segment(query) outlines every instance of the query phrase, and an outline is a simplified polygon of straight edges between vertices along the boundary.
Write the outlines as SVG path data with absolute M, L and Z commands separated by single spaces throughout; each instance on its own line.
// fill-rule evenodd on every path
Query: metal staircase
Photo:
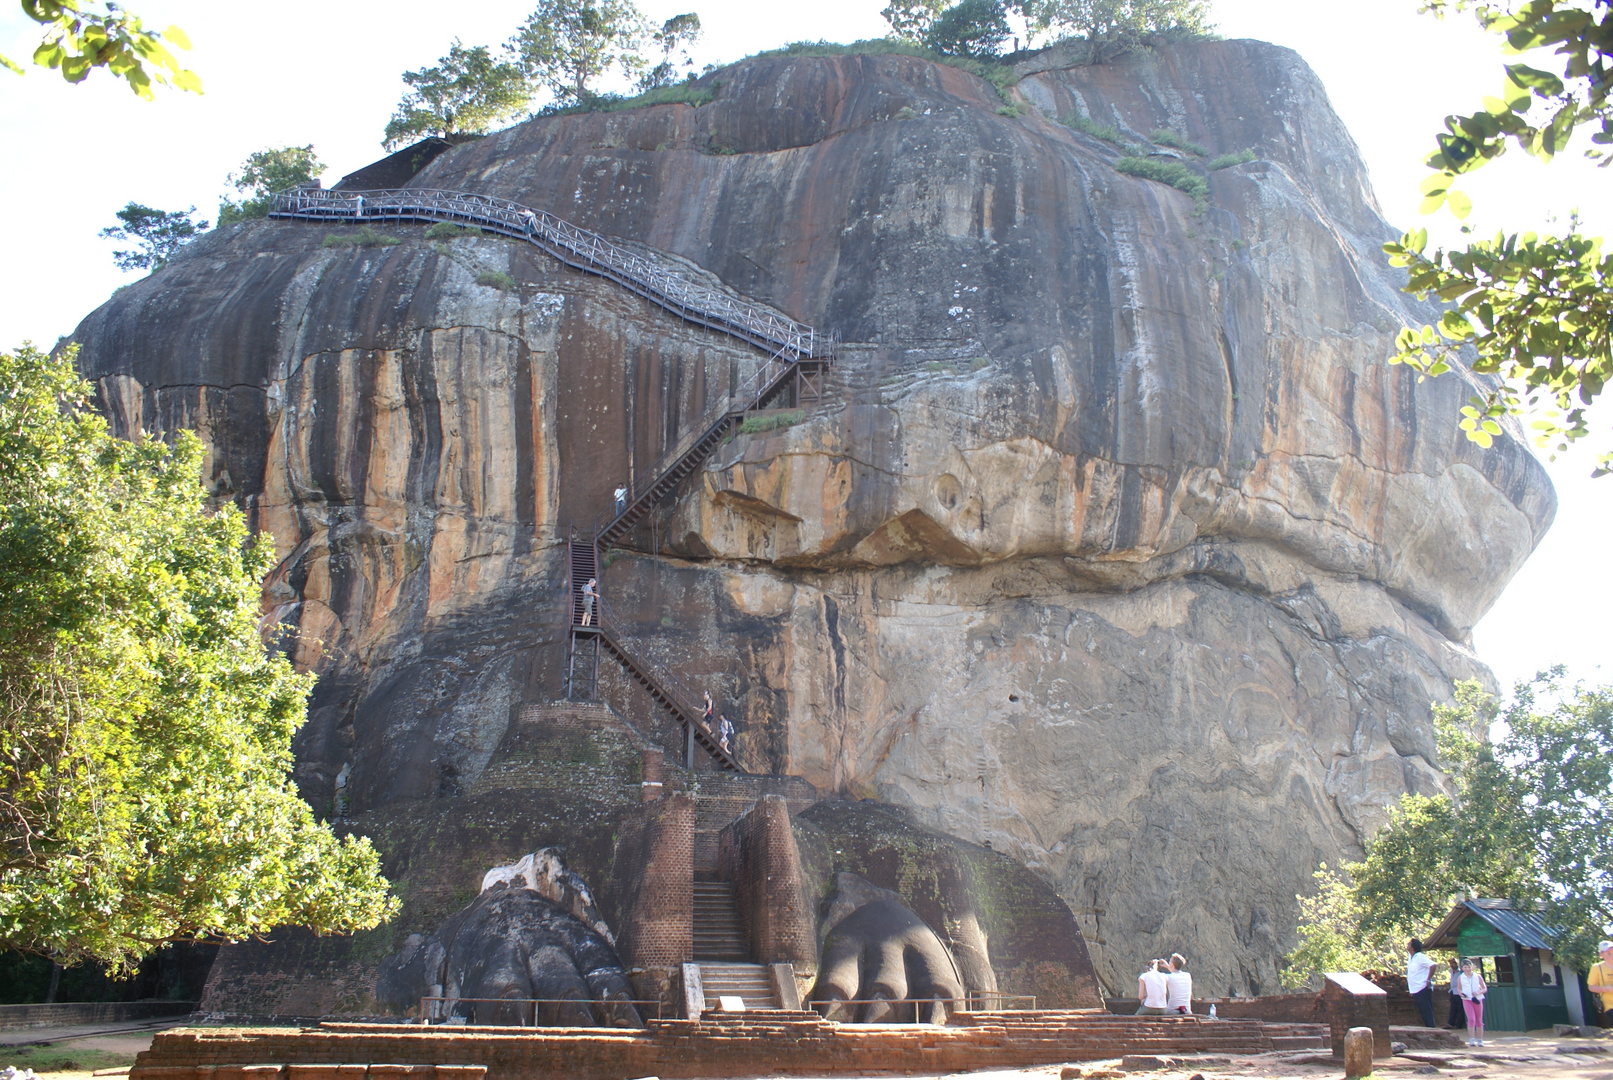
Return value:
M 670 712 L 682 727 L 684 767 L 693 769 L 696 746 L 705 750 L 722 770 L 743 772 L 733 754 L 722 747 L 718 734 L 705 723 L 699 697 L 673 675 L 650 664 L 641 654 L 626 645 L 619 626 L 602 598 L 596 600 L 591 620 L 584 626 L 587 609 L 582 590 L 589 578 L 597 578 L 598 541 L 574 538 L 569 541 L 571 619 L 565 677 L 565 697 L 595 700 L 598 694 L 599 664 L 602 652 L 609 653 L 658 705 Z
M 630 482 L 623 509 L 600 516 L 590 539 L 569 539 L 569 632 L 565 676 L 567 698 L 597 698 L 601 652 L 608 652 L 657 704 L 671 712 L 683 729 L 685 767 L 693 768 L 696 745 L 704 749 L 724 771 L 744 772 L 704 719 L 698 697 L 671 674 L 657 669 L 626 643 L 601 596 L 589 611 L 582 588 L 592 578 L 598 588 L 600 545 L 619 542 L 710 455 L 750 411 L 790 392 L 795 406 L 821 400 L 824 369 L 832 362 L 836 340 L 771 308 L 715 288 L 645 254 L 624 247 L 548 213 L 505 200 L 473 193 L 411 188 L 363 191 L 326 191 L 315 182 L 271 197 L 269 217 L 277 219 L 406 223 L 451 222 L 530 242 L 566 265 L 610 280 L 689 322 L 716 330 L 764 350 L 768 357 L 751 377 L 716 405 L 651 467 Z

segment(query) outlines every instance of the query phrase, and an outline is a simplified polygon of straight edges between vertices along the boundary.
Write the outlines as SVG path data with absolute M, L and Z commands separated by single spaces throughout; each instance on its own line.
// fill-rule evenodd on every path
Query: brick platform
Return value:
M 267 1066 L 260 1080 L 300 1080 L 301 1066 L 321 1065 L 332 1080 L 367 1069 L 373 1077 L 398 1066 L 485 1066 L 488 1080 L 611 1080 L 652 1075 L 670 1079 L 754 1074 L 820 1075 L 912 1070 L 942 1072 L 1115 1058 L 1130 1054 L 1253 1054 L 1273 1050 L 1272 1041 L 1259 1021 L 1211 1021 L 1195 1017 L 1122 1017 L 1098 1011 L 1042 1012 L 957 1014 L 948 1026 L 838 1024 L 805 1012 L 751 1012 L 720 1019 L 652 1021 L 647 1029 L 444 1027 L 327 1023 L 317 1028 L 237 1030 L 179 1029 L 159 1033 L 130 1073 L 131 1080 L 215 1080 L 244 1080 L 240 1066 Z

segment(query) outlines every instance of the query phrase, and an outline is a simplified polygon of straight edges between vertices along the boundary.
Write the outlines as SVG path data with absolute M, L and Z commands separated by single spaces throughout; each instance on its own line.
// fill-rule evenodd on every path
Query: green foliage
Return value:
M 1348 868 L 1335 870 L 1323 863 L 1313 875 L 1318 889 L 1312 896 L 1298 896 L 1301 920 L 1298 929 L 1300 944 L 1285 958 L 1281 979 L 1285 988 L 1296 989 L 1304 986 L 1323 973 L 1395 968 L 1403 956 L 1403 944 L 1411 936 L 1397 927 L 1381 927 L 1368 934 L 1362 932 L 1363 912 L 1353 890 Z
M 1436 326 L 1403 328 L 1390 363 L 1406 363 L 1425 377 L 1450 371 L 1461 348 L 1471 345 L 1477 355 L 1473 370 L 1500 376 L 1503 385 L 1464 406 L 1462 426 L 1470 440 L 1487 447 L 1501 431 L 1498 420 L 1505 415 L 1533 416 L 1537 444 L 1560 452 L 1590 432 L 1586 412 L 1613 373 L 1606 313 L 1613 308 L 1609 261 L 1602 256 L 1600 242 L 1579 235 L 1577 217 L 1563 237 L 1498 233 L 1493 241 L 1470 243 L 1466 250 L 1425 254 L 1426 230 L 1410 232 L 1384 248 L 1392 265 L 1408 269 L 1406 291 L 1455 303 Z M 1471 198 L 1455 188 L 1458 179 L 1503 155 L 1511 144 L 1549 163 L 1581 126 L 1595 126 L 1586 155 L 1606 165 L 1613 140 L 1613 105 L 1608 100 L 1610 49 L 1613 45 L 1613 7 L 1605 1 L 1531 0 L 1505 8 L 1480 0 L 1426 0 L 1424 7 L 1440 16 L 1451 10 L 1473 9 L 1482 27 L 1505 38 L 1504 55 L 1551 48 L 1558 60 L 1556 73 L 1518 63 L 1505 65 L 1499 95 L 1484 98 L 1482 112 L 1449 116 L 1426 163 L 1435 171 L 1421 183 L 1424 214 L 1446 207 L 1462 221 L 1472 212 Z M 1599 455 L 1595 476 L 1613 471 L 1612 449 Z
M 182 246 L 194 240 L 209 224 L 204 220 L 192 220 L 195 210 L 194 205 L 184 212 L 166 212 L 131 202 L 115 214 L 122 224 L 102 229 L 99 234 L 104 239 L 134 243 L 135 247 L 113 251 L 114 262 L 121 271 L 143 269 L 154 271 L 162 268 Z
M 1210 30 L 1207 0 L 1020 0 L 1018 6 L 1033 32 L 1081 36 L 1096 45 L 1134 45 L 1155 34 L 1202 35 Z
M 541 115 L 548 116 L 596 112 L 613 112 L 665 104 L 690 104 L 697 108 L 716 100 L 722 88 L 721 81 L 711 80 L 697 83 L 692 81 L 654 88 L 630 97 L 612 94 L 596 95 L 590 93 L 574 103 L 566 105 L 552 105 L 541 110 Z M 657 149 L 666 149 L 663 143 Z
M 266 218 L 271 196 L 312 181 L 325 171 L 325 165 L 319 161 L 311 144 L 303 147 L 291 146 L 267 149 L 251 154 L 242 165 L 241 170 L 228 176 L 228 181 L 237 192 L 246 196 L 241 202 L 226 199 L 221 202 L 218 221 L 220 227 L 242 220 Z
M 1065 126 L 1114 145 L 1129 155 L 1136 156 L 1140 154 L 1140 149 L 1128 141 L 1117 126 L 1110 124 L 1102 124 L 1087 116 L 1076 114 L 1067 114 L 1058 121 Z
M 403 79 L 410 87 L 385 129 L 384 146 L 394 150 L 425 137 L 483 133 L 496 123 L 524 112 L 532 93 L 532 83 L 520 64 L 494 59 L 485 45 L 466 49 L 456 37 L 437 65 L 402 74 Z
M 1165 129 L 1160 129 L 1153 132 L 1150 137 L 1151 141 L 1156 144 L 1170 147 L 1194 154 L 1199 157 L 1209 157 L 1208 151 L 1200 145 L 1192 142 L 1172 131 Z
M 8 1047 L 0 1060 L 19 1071 L 31 1069 L 37 1074 L 52 1072 L 86 1072 L 132 1066 L 136 1054 L 82 1046 L 69 1042 L 62 1045 Z
M 1028 107 L 1017 103 L 1009 103 L 998 107 L 995 114 L 1011 118 L 1017 118 L 1029 111 Z
M 1582 970 L 1594 959 L 1594 941 L 1613 924 L 1613 687 L 1566 686 L 1560 667 L 1518 685 L 1504 713 L 1477 682 L 1458 683 L 1454 704 L 1434 707 L 1438 757 L 1451 776 L 1450 795 L 1404 796 L 1385 827 L 1371 840 L 1364 861 L 1346 866 L 1354 929 L 1361 940 L 1394 940 L 1428 932 L 1448 911 L 1448 896 L 1457 890 L 1511 900 L 1517 908 L 1540 911 L 1543 922 L 1561 929 L 1553 949 Z M 1503 720 L 1501 737 L 1492 740 L 1490 732 L 1495 719 Z
M 782 412 L 748 416 L 741 422 L 739 429 L 740 434 L 754 434 L 787 428 L 801 422 L 806 416 L 805 410 L 793 410 Z
M 663 51 L 661 59 L 640 77 L 638 88 L 642 93 L 672 86 L 680 68 L 689 71 L 694 63 L 688 49 L 700 36 L 702 29 L 698 13 L 691 12 L 672 17 L 651 35 L 652 42 Z
M 192 46 L 183 30 L 172 24 L 162 31 L 146 31 L 139 17 L 130 14 L 119 4 L 94 0 L 21 0 L 23 14 L 45 27 L 44 38 L 32 56 L 36 65 L 59 70 L 68 83 L 81 83 L 95 68 L 103 68 L 126 81 L 132 91 L 146 100 L 153 99 L 153 82 L 201 95 L 201 81 L 194 72 L 181 68 L 167 45 L 188 51 Z M 0 64 L 21 76 L 23 67 L 0 54 Z M 105 13 L 90 9 L 104 5 Z
M 863 39 L 852 43 L 834 43 L 823 40 L 794 42 L 777 49 L 763 51 L 752 55 L 752 59 L 779 56 L 807 56 L 904 55 L 917 57 L 970 72 L 991 84 L 1005 103 L 1012 104 L 1006 93 L 1018 80 L 1011 66 L 991 60 L 948 55 L 935 52 L 917 43 L 896 38 Z
M 516 289 L 517 283 L 511 276 L 506 273 L 498 271 L 483 271 L 476 276 L 476 284 L 495 288 L 505 291 L 512 291 Z
M 198 475 L 208 452 L 196 437 L 182 432 L 174 445 L 116 440 L 90 405 L 91 387 L 74 373 L 74 348 L 53 359 L 26 345 L 0 357 L 0 948 L 47 954 L 66 964 L 93 958 L 122 971 L 162 941 L 211 937 L 236 939 L 290 924 L 330 933 L 375 925 L 395 910 L 375 852 L 366 841 L 338 840 L 315 819 L 290 780 L 292 735 L 303 722 L 312 676 L 298 675 L 283 656 L 266 651 L 259 630 L 260 582 L 274 560 L 271 544 L 249 544 L 243 516 L 231 503 L 210 512 Z
M 508 46 L 528 78 L 549 89 L 560 104 L 579 103 L 587 99 L 590 84 L 615 68 L 632 75 L 643 70 L 647 63 L 638 52 L 649 28 L 633 0 L 542 0 Z
M 1001 0 L 961 0 L 956 5 L 945 10 L 930 23 L 923 36 L 925 47 L 946 55 L 983 59 L 995 56 L 1011 34 Z
M 1114 167 L 1120 172 L 1166 184 L 1192 196 L 1197 210 L 1202 211 L 1208 197 L 1208 184 L 1205 178 L 1178 161 L 1167 161 L 1151 158 L 1129 156 L 1118 159 Z
M 881 15 L 891 27 L 895 37 L 905 42 L 916 44 L 924 40 L 931 26 L 948 6 L 950 0 L 893 0 L 881 11 Z
M 326 234 L 321 247 L 328 248 L 339 248 L 394 246 L 402 242 L 400 238 L 379 233 L 373 226 L 367 224 L 360 227 L 354 234 Z
M 1239 152 L 1219 155 L 1209 160 L 1205 166 L 1208 171 L 1217 171 L 1256 160 L 1257 155 L 1253 149 L 1247 148 Z
M 477 238 L 485 235 L 480 228 L 460 225 L 450 222 L 436 222 L 426 230 L 425 238 L 431 240 L 439 240 L 465 238 Z

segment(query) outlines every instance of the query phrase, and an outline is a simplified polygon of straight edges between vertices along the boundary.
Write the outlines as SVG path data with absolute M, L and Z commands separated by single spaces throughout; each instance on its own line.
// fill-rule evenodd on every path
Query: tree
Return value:
M 638 51 L 649 29 L 633 0 L 542 0 L 509 45 L 528 78 L 551 90 L 558 102 L 583 103 L 590 95 L 589 86 L 615 67 L 630 75 L 643 69 L 645 62 Z
M 924 40 L 931 26 L 947 7 L 949 0 L 893 0 L 880 12 L 898 38 L 918 44 Z
M 1330 870 L 1325 862 L 1313 875 L 1318 885 L 1315 895 L 1298 897 L 1301 919 L 1298 929 L 1300 943 L 1286 958 L 1280 978 L 1285 986 L 1294 989 L 1305 985 L 1318 975 L 1328 972 L 1393 969 L 1404 955 L 1403 946 L 1410 935 L 1397 926 L 1380 924 L 1368 932 L 1363 931 L 1363 910 L 1356 897 L 1348 869 Z
M 662 51 L 662 59 L 639 78 L 638 89 L 642 92 L 672 84 L 679 68 L 690 69 L 694 63 L 687 49 L 699 38 L 702 29 L 698 14 L 691 12 L 671 17 L 650 38 Z M 673 62 L 674 52 L 681 55 L 681 64 Z
M 1451 777 L 1449 795 L 1404 796 L 1386 827 L 1370 840 L 1365 860 L 1343 867 L 1351 906 L 1344 921 L 1359 941 L 1391 941 L 1430 931 L 1447 913 L 1450 893 L 1458 891 L 1509 899 L 1520 908 L 1540 911 L 1544 922 L 1562 929 L 1554 949 L 1582 970 L 1594 957 L 1594 943 L 1613 923 L 1613 687 L 1566 687 L 1560 667 L 1518 685 L 1505 711 L 1475 682 L 1458 683 L 1455 704 L 1434 707 L 1439 760 Z M 1306 908 L 1307 923 L 1299 928 L 1303 942 L 1326 937 L 1328 924 Z M 1492 740 L 1490 729 L 1498 718 L 1504 733 Z M 1297 951 L 1290 964 L 1298 969 L 1303 959 Z
M 1095 45 L 1133 45 L 1149 35 L 1165 33 L 1204 34 L 1210 29 L 1207 3 L 1203 0 L 1020 0 L 1019 8 L 1033 30 L 1085 37 Z
M 311 144 L 303 147 L 291 146 L 267 149 L 251 154 L 243 164 L 239 172 L 229 174 L 228 181 L 237 192 L 247 197 L 238 202 L 227 199 L 221 201 L 218 220 L 220 227 L 242 220 L 263 218 L 267 216 L 271 196 L 312 181 L 325 171 L 325 166 L 317 157 Z
M 957 5 L 942 12 L 924 33 L 923 41 L 926 47 L 944 54 L 977 58 L 993 57 L 1011 34 L 1001 0 L 962 0 Z
M 1577 217 L 1562 237 L 1498 233 L 1493 240 L 1471 242 L 1465 249 L 1427 253 L 1427 231 L 1418 229 L 1383 247 L 1392 265 L 1408 269 L 1407 292 L 1454 303 L 1437 325 L 1402 328 L 1391 363 L 1405 363 L 1424 375 L 1442 375 L 1461 362 L 1458 354 L 1471 345 L 1474 371 L 1500 376 L 1501 385 L 1465 405 L 1461 425 L 1471 440 L 1486 448 L 1501 431 L 1498 421 L 1506 415 L 1532 416 L 1538 444 L 1560 451 L 1590 433 L 1586 412 L 1613 374 L 1608 313 L 1613 312 L 1613 257 L 1603 256 L 1600 241 L 1579 235 Z M 1581 126 L 1595 127 L 1586 155 L 1608 163 L 1607 148 L 1613 141 L 1613 107 L 1609 101 L 1609 47 L 1613 42 L 1613 0 L 1525 0 L 1514 13 L 1486 2 L 1425 0 L 1424 9 L 1442 16 L 1450 10 L 1472 9 L 1483 27 L 1505 37 L 1504 53 L 1512 55 L 1553 48 L 1558 74 L 1519 63 L 1505 65 L 1500 95 L 1485 98 L 1480 113 L 1449 116 L 1426 163 L 1434 172 L 1422 183 L 1424 214 L 1445 207 L 1464 222 L 1472 210 L 1471 198 L 1455 188 L 1459 178 L 1502 156 L 1511 145 L 1549 163 Z M 1599 455 L 1595 476 L 1613 471 L 1613 449 Z
M 263 645 L 259 629 L 260 581 L 273 560 L 271 543 L 249 543 L 242 514 L 229 502 L 212 512 L 197 477 L 207 451 L 185 432 L 173 443 L 116 440 L 89 404 L 90 386 L 75 375 L 73 347 L 52 358 L 26 346 L 0 356 L 0 948 L 46 954 L 66 964 L 93 958 L 124 970 L 157 945 L 176 939 L 239 938 L 291 924 L 328 932 L 372 927 L 397 909 L 368 840 L 338 839 L 315 819 L 290 782 L 290 738 L 303 721 L 311 680 Z
M 154 271 L 162 268 L 182 246 L 194 240 L 209 225 L 205 220 L 193 221 L 194 205 L 184 212 L 166 212 L 131 202 L 115 214 L 122 224 L 102 229 L 99 234 L 102 238 L 138 244 L 135 248 L 114 251 L 114 261 L 120 270 L 146 269 Z
M 154 82 L 201 95 L 201 81 L 194 72 L 181 68 L 166 45 L 188 50 L 192 47 L 183 30 L 172 24 L 163 31 L 145 31 L 139 18 L 126 12 L 119 3 L 105 2 L 105 13 L 88 9 L 98 0 L 20 0 L 24 14 L 46 28 L 43 40 L 32 56 L 36 65 L 59 70 L 68 83 L 81 83 L 95 68 L 104 68 L 125 81 L 136 94 L 150 101 Z M 19 64 L 0 54 L 0 64 L 21 76 L 25 71 Z
M 394 150 L 429 135 L 448 136 L 483 133 L 497 122 L 523 113 L 532 95 L 532 85 L 519 64 L 494 59 L 485 45 L 466 49 L 456 38 L 436 66 L 404 73 L 402 78 L 410 87 L 385 130 L 384 146 Z

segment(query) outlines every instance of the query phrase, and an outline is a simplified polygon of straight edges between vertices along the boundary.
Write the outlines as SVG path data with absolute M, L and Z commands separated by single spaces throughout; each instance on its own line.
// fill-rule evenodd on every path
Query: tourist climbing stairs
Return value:
M 726 964 L 749 964 L 751 957 L 738 909 L 733 883 L 700 873 L 693 884 L 693 958 L 697 963 L 718 962 Z M 707 985 L 706 994 L 711 997 L 715 992 Z

